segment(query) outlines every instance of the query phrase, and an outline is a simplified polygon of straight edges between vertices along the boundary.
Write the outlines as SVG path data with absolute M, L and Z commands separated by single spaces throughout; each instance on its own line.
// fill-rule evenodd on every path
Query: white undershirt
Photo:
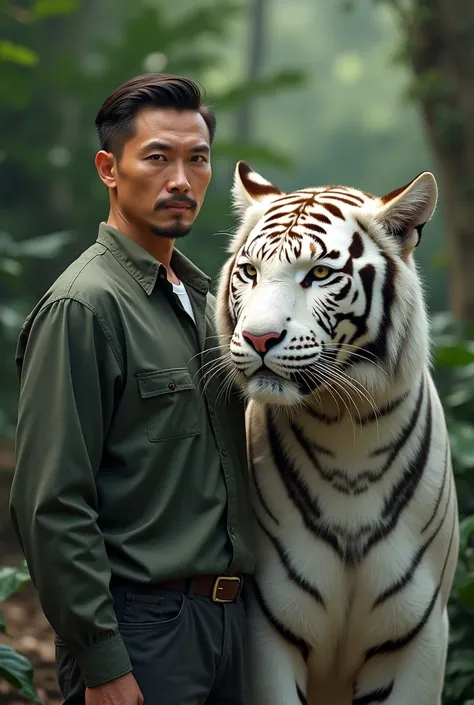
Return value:
M 191 317 L 194 322 L 195 322 L 194 314 L 189 296 L 183 282 L 178 285 L 172 283 L 174 293 L 178 296 L 182 305 L 184 309 Z

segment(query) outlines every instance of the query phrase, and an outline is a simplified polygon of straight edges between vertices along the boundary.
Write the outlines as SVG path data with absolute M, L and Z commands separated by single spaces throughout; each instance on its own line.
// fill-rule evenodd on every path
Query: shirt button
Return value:
M 168 387 L 170 388 L 168 389 L 174 390 L 176 388 L 176 384 L 172 381 L 170 381 Z
M 235 530 L 233 526 L 230 526 L 229 529 L 231 536 L 235 537 Z
M 215 409 L 212 405 L 209 409 L 210 413 L 213 414 L 215 413 Z
M 224 450 L 222 450 L 222 456 L 227 457 L 227 452 L 224 448 Z
M 164 273 L 160 273 L 160 279 L 164 279 L 165 277 Z

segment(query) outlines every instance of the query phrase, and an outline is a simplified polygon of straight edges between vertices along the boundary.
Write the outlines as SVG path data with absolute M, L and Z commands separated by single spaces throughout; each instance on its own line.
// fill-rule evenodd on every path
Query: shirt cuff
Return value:
M 121 636 L 122 635 L 118 634 L 110 638 L 89 647 L 79 652 L 75 653 L 75 659 L 81 671 L 86 687 L 93 687 L 112 680 L 132 671 L 132 668 L 129 656 Z

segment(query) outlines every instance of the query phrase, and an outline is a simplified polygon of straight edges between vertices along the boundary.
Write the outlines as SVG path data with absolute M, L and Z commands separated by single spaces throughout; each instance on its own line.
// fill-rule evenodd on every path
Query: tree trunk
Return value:
M 82 0 L 77 11 L 70 15 L 56 17 L 45 27 L 46 35 L 50 37 L 52 50 L 49 58 L 53 65 L 61 55 L 73 56 L 76 62 L 80 62 L 81 58 L 94 25 L 94 15 L 95 5 L 94 0 Z M 58 88 L 55 92 L 53 110 L 59 118 L 59 129 L 57 135 L 55 147 L 62 149 L 68 158 L 74 153 L 80 129 L 81 107 L 76 97 L 68 90 Z M 51 207 L 62 227 L 66 228 L 71 221 L 75 196 L 69 169 L 65 168 L 58 168 L 51 180 L 50 197 Z
M 265 20 L 266 0 L 253 0 L 252 7 L 250 27 L 250 34 L 248 54 L 247 80 L 252 81 L 259 78 L 262 70 L 265 47 L 265 34 L 266 24 Z M 240 140 L 249 140 L 252 135 L 252 102 L 248 98 L 237 112 L 236 133 L 236 137 Z
M 398 7 L 406 34 L 408 54 L 415 78 L 415 97 L 418 101 L 425 120 L 428 138 L 435 157 L 442 200 L 444 205 L 450 278 L 450 305 L 455 317 L 462 322 L 474 322 L 474 90 L 472 82 L 474 75 L 474 3 L 470 0 L 414 0 L 410 10 L 402 9 L 399 0 L 392 0 L 392 4 Z

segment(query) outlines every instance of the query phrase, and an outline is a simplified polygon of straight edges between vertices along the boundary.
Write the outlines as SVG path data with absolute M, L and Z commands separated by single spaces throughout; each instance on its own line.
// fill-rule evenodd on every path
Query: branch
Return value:
M 410 26 L 413 18 L 413 8 L 407 7 L 403 0 L 386 0 L 387 3 L 392 6 L 393 10 L 398 13 L 401 24 L 406 30 Z

